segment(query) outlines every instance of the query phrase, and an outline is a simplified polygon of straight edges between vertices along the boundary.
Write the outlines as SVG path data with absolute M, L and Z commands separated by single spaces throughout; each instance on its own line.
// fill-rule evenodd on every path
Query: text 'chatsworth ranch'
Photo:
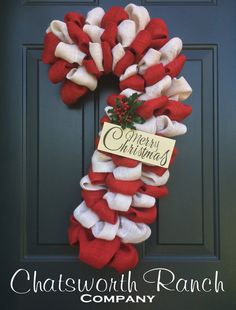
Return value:
M 80 301 L 84 303 L 153 303 L 158 301 L 161 296 L 161 292 L 168 291 L 170 295 L 172 292 L 183 293 L 195 293 L 200 292 L 208 294 L 216 294 L 225 292 L 224 284 L 217 270 L 213 273 L 208 275 L 204 278 L 199 279 L 193 278 L 189 279 L 185 279 L 181 277 L 177 277 L 172 270 L 163 268 L 153 268 L 143 273 L 140 278 L 135 280 L 131 271 L 125 274 L 121 274 L 115 278 L 96 278 L 83 279 L 72 277 L 65 277 L 62 273 L 54 278 L 48 277 L 43 279 L 37 270 L 31 272 L 26 269 L 17 269 L 10 279 L 10 287 L 13 292 L 17 294 L 24 295 L 42 293 L 79 293 Z

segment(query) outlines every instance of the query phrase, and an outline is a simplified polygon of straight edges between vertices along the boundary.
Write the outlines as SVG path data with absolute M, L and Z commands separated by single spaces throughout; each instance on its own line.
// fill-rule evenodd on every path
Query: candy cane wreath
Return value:
M 126 121 L 133 124 L 136 129 L 166 137 L 172 137 L 186 133 L 187 127 L 180 122 L 192 112 L 192 107 L 181 102 L 190 96 L 192 89 L 183 77 L 177 78 L 187 58 L 181 53 L 182 47 L 182 40 L 176 37 L 169 40 L 167 27 L 164 21 L 158 18 L 150 18 L 146 7 L 129 4 L 124 8 L 117 6 L 110 8 L 106 13 L 100 6 L 89 11 L 86 18 L 76 12 L 71 12 L 65 15 L 64 22 L 57 20 L 53 20 L 46 32 L 42 57 L 43 62 L 51 65 L 49 69 L 49 79 L 54 83 L 63 82 L 60 93 L 64 103 L 70 105 L 74 103 L 89 90 L 94 91 L 97 86 L 97 81 L 100 76 L 111 72 L 119 78 L 120 94 L 112 94 L 107 99 L 106 115 L 101 119 L 101 124 L 112 121 L 111 116 L 111 110 L 118 121 L 130 107 L 127 102 L 131 97 L 134 102 L 137 97 L 142 104 L 137 107 L 135 119 Z M 80 183 L 82 190 L 83 201 L 75 210 L 70 220 L 69 239 L 71 245 L 80 244 L 79 256 L 80 260 L 95 268 L 111 267 L 121 272 L 134 268 L 138 262 L 138 255 L 134 244 L 145 241 L 151 235 L 149 224 L 155 221 L 157 214 L 156 200 L 166 195 L 168 191 L 166 186 L 169 176 L 169 170 L 161 167 L 147 165 L 132 159 L 110 154 L 95 150 L 93 155 L 90 169 L 87 175 L 82 178 Z M 176 154 L 176 148 L 172 155 L 172 163 Z M 135 122 L 138 116 L 143 122 Z

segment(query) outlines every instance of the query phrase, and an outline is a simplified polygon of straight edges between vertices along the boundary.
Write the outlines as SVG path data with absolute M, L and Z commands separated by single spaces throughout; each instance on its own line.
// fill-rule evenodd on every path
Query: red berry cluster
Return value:
M 114 107 L 114 109 L 113 109 L 115 114 L 116 114 L 118 118 L 118 122 L 121 123 L 125 118 L 126 123 L 131 123 L 132 121 L 132 116 L 127 113 L 130 109 L 130 107 L 128 103 L 129 102 L 122 102 L 119 107 Z
M 130 128 L 135 129 L 134 123 L 138 123 L 140 124 L 144 122 L 144 119 L 138 115 L 136 115 L 136 110 L 142 103 L 142 101 L 138 101 L 138 95 L 139 94 L 135 93 L 130 96 L 130 97 L 126 98 L 126 97 L 121 100 L 117 98 L 116 101 L 116 105 L 112 108 L 108 110 L 108 114 L 111 121 L 116 124 L 120 125 L 123 129 L 127 127 Z

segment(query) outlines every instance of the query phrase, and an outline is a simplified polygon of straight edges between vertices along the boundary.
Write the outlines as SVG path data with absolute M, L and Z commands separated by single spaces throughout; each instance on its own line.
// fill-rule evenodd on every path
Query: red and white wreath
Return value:
M 66 14 L 63 21 L 53 20 L 46 32 L 42 57 L 43 63 L 50 64 L 49 73 L 49 79 L 54 83 L 63 82 L 60 93 L 64 103 L 70 105 L 76 103 L 81 96 L 96 89 L 99 77 L 111 72 L 119 78 L 120 93 L 110 95 L 107 99 L 106 115 L 101 119 L 101 125 L 105 122 L 112 122 L 153 134 L 171 138 L 186 133 L 187 128 L 182 122 L 192 111 L 192 107 L 181 102 L 190 96 L 192 89 L 183 76 L 177 78 L 187 58 L 181 53 L 182 47 L 182 40 L 176 37 L 169 39 L 167 26 L 163 20 L 158 18 L 151 18 L 145 7 L 129 4 L 124 8 L 117 6 L 111 7 L 106 13 L 101 7 L 97 7 L 88 12 L 86 18 L 79 13 L 73 12 Z M 138 262 L 138 256 L 135 244 L 142 242 L 149 238 L 151 234 L 149 224 L 155 221 L 157 214 L 156 200 L 168 194 L 166 184 L 169 177 L 169 169 L 145 164 L 135 160 L 99 151 L 95 149 L 88 174 L 82 178 L 80 182 L 83 200 L 74 211 L 70 219 L 69 236 L 70 245 L 79 245 L 79 259 L 95 268 L 111 267 L 121 272 L 134 268 Z M 127 111 L 132 108 L 133 114 L 127 117 Z M 173 162 L 177 152 L 175 148 L 171 160 Z

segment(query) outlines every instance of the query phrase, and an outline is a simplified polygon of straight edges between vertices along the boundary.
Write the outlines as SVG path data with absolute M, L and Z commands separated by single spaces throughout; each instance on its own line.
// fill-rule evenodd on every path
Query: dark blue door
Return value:
M 180 36 L 185 44 L 184 51 L 188 59 L 183 74 L 195 91 L 188 101 L 193 107 L 193 113 L 187 122 L 189 133 L 178 140 L 179 155 L 171 169 L 172 175 L 169 183 L 170 195 L 160 202 L 159 217 L 152 229 L 152 237 L 140 248 L 141 262 L 132 273 L 132 277 L 137 283 L 139 295 L 156 295 L 153 303 L 121 304 L 97 303 L 93 305 L 80 302 L 80 293 L 32 293 L 21 295 L 14 293 L 10 287 L 10 278 L 20 268 L 27 270 L 31 278 L 27 281 L 27 273 L 21 273 L 14 286 L 23 292 L 32 287 L 33 271 L 37 271 L 38 280 L 56 279 L 60 276 L 86 279 L 120 277 L 111 270 L 98 271 L 78 262 L 76 251 L 67 245 L 67 231 L 69 215 L 80 200 L 79 181 L 89 166 L 99 122 L 107 95 L 119 88 L 117 79 L 109 76 L 101 80 L 97 91 L 86 96 L 74 110 L 62 104 L 59 94 L 59 88 L 48 81 L 47 68 L 41 61 L 42 43 L 45 29 L 52 19 L 62 19 L 65 12 L 77 10 L 85 14 L 92 8 L 98 5 L 106 9 L 113 5 L 127 5 L 128 1 L 87 0 L 83 1 L 49 0 L 1 1 L 1 155 L 1 191 L 2 233 L 1 256 L 2 260 L 1 281 L 3 285 L 1 301 L 4 305 L 1 309 L 87 309 L 107 309 L 111 307 L 128 309 L 134 306 L 140 309 L 194 309 L 198 310 L 221 309 L 233 310 L 236 306 L 236 300 L 235 199 L 235 144 L 236 136 L 235 123 L 236 107 L 235 103 L 236 93 L 235 81 L 236 63 L 236 1 L 232 0 L 143 0 L 142 5 L 146 6 L 152 17 L 162 17 L 169 27 L 171 36 Z M 224 285 L 225 292 L 179 292 L 162 289 L 157 293 L 155 284 L 143 281 L 143 273 L 154 268 L 164 268 L 170 271 L 163 272 L 163 281 L 169 282 L 174 272 L 177 281 L 180 277 L 188 280 L 209 278 L 213 281 L 216 273 Z M 157 281 L 158 271 L 153 271 L 145 277 L 151 282 Z

